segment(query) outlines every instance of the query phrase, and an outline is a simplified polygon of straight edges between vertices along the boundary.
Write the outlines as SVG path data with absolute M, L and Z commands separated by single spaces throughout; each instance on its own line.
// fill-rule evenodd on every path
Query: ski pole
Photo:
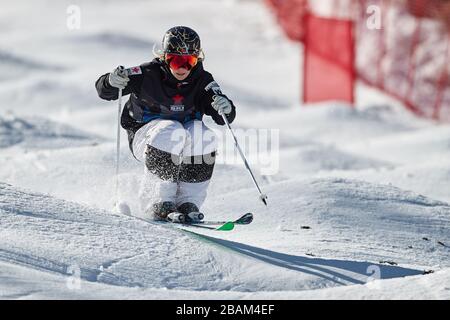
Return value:
M 234 140 L 235 144 L 236 147 L 248 171 L 249 172 L 253 182 L 257 189 L 260 195 L 259 197 L 262 202 L 267 206 L 267 195 L 262 193 L 262 192 L 251 170 L 246 158 L 239 145 L 236 137 L 228 121 L 228 120 L 224 114 L 221 114 L 223 119 L 229 130 Z
M 116 154 L 116 170 L 115 174 L 116 178 L 115 185 L 116 183 L 116 200 L 118 204 L 119 202 L 119 177 L 120 157 L 120 121 L 121 117 L 122 101 L 122 89 L 119 89 L 118 98 L 118 119 L 117 123 Z

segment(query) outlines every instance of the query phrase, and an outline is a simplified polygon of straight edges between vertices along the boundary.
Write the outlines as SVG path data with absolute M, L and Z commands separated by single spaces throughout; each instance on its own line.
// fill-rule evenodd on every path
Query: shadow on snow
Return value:
M 423 274 L 423 271 L 396 266 L 386 265 L 367 262 L 318 258 L 292 255 L 273 251 L 231 241 L 193 233 L 204 240 L 214 243 L 238 253 L 275 266 L 312 275 L 339 285 L 365 284 L 370 281 L 380 279 L 389 279 Z

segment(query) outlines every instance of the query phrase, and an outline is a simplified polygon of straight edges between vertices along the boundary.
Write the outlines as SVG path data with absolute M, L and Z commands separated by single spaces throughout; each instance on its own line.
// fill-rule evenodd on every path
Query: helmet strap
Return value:
M 202 48 L 201 50 L 200 48 L 200 52 L 198 57 L 199 61 L 204 61 L 205 59 L 205 54 Z

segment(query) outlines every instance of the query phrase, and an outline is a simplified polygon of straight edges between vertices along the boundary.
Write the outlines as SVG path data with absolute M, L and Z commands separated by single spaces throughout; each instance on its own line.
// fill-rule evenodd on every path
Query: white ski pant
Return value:
M 141 207 L 144 212 L 148 211 L 154 203 L 165 201 L 172 201 L 178 206 L 186 202 L 192 202 L 200 208 L 206 198 L 208 185 L 213 171 L 217 142 L 215 134 L 202 121 L 194 120 L 185 124 L 172 120 L 155 119 L 136 131 L 132 145 L 133 153 L 137 159 L 145 163 L 144 176 L 140 191 Z

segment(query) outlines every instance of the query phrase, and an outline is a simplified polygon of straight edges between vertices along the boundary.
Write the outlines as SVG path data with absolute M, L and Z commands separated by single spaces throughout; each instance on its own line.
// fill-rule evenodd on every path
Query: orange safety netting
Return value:
M 306 15 L 306 31 L 305 35 L 303 96 L 304 101 L 308 103 L 324 101 L 325 100 L 339 100 L 354 103 L 354 92 L 353 88 L 355 79 L 354 58 L 353 21 L 345 20 L 323 18 L 312 15 Z
M 275 14 L 279 23 L 285 32 L 288 37 L 292 40 L 297 41 L 303 41 L 305 32 L 303 23 L 305 15 L 308 13 L 308 0 L 265 0 L 269 7 L 271 7 Z
M 355 7 L 358 12 L 356 19 L 356 48 L 357 54 L 356 67 L 359 79 L 375 87 L 380 89 L 402 101 L 407 107 L 416 113 L 423 116 L 437 119 L 450 120 L 450 83 L 449 79 L 450 67 L 449 36 L 447 26 L 441 18 L 436 16 L 436 10 L 443 1 L 439 0 L 429 0 L 425 2 L 421 0 L 359 0 Z M 381 8 L 381 30 L 368 30 L 366 23 L 366 8 L 370 5 L 375 5 Z
M 408 108 L 422 116 L 450 121 L 450 0 L 340 0 L 328 1 L 333 10 L 338 4 L 346 6 L 354 26 L 352 39 L 341 36 L 337 30 L 343 25 L 349 25 L 348 20 L 320 16 L 312 7 L 315 3 L 304 0 L 265 0 L 276 13 L 281 25 L 291 39 L 305 43 L 304 86 L 304 97 L 307 102 L 336 99 L 352 101 L 353 94 L 348 93 L 348 81 L 358 79 L 387 93 L 402 101 Z M 369 7 L 379 8 L 381 28 L 373 29 L 368 27 Z M 349 63 L 348 57 L 354 57 Z M 336 25 L 336 30 L 329 25 Z M 341 92 L 335 88 L 342 88 Z

